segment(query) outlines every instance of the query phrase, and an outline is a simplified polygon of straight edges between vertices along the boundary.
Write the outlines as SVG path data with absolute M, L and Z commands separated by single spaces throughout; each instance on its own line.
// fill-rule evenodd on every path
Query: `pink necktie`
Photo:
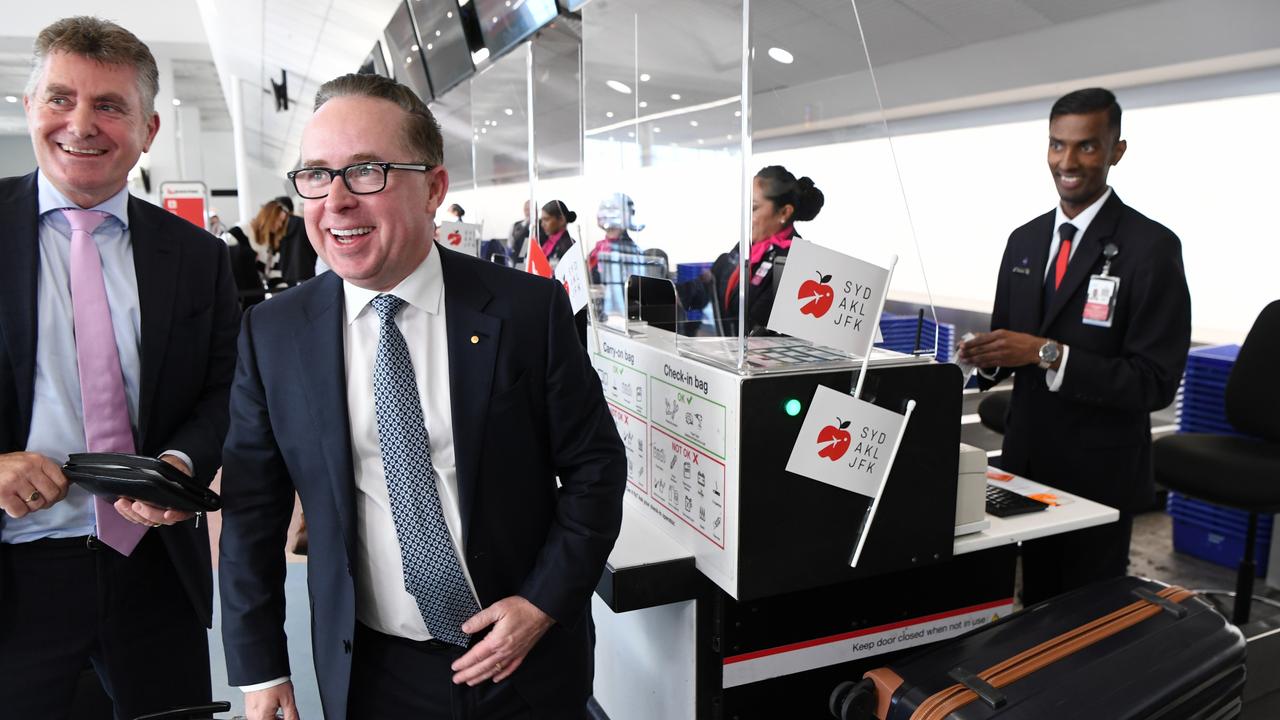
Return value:
M 75 209 L 62 209 L 71 226 L 70 272 L 74 330 L 82 400 L 87 451 L 133 453 L 135 448 L 126 401 L 123 378 L 103 276 L 100 255 L 91 233 L 108 217 L 101 212 Z M 119 515 L 110 502 L 94 496 L 98 538 L 125 556 L 130 555 L 148 528 L 131 522 Z

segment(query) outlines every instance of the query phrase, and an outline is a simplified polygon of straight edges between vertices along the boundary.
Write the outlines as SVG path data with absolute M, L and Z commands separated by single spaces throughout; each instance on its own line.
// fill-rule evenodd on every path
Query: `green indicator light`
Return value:
M 796 417 L 801 413 L 802 407 L 801 401 L 793 398 L 786 401 L 784 405 L 785 412 L 792 417 Z

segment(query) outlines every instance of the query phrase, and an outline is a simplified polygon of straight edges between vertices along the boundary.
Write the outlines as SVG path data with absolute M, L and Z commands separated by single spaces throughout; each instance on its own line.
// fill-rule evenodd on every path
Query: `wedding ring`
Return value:
M 25 498 L 25 503 L 32 503 L 37 501 L 41 499 L 42 495 L 39 491 L 33 491 L 30 495 Z
M 495 661 L 494 666 L 495 673 L 496 672 L 501 672 L 503 668 L 503 664 L 499 661 Z

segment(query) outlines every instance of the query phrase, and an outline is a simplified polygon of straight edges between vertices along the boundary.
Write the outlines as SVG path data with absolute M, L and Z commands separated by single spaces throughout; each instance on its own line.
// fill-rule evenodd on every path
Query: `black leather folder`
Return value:
M 155 458 L 121 453 L 80 453 L 71 455 L 62 469 L 67 478 L 94 494 L 112 501 L 120 497 L 127 497 L 160 507 L 189 512 L 208 512 L 220 510 L 221 499 L 216 493 L 171 465 Z

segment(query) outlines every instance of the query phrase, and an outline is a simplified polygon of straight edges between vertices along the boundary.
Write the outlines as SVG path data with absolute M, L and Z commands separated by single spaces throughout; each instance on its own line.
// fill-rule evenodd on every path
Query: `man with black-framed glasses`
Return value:
M 434 216 L 449 189 L 439 128 L 426 106 L 407 88 L 377 75 L 348 75 L 322 85 L 302 142 L 302 167 L 288 175 L 305 202 L 304 217 L 310 241 L 332 272 L 261 304 L 245 315 L 224 460 L 220 583 L 229 680 L 245 689 L 249 718 L 296 717 L 283 629 L 283 542 L 296 488 L 307 516 L 314 659 L 326 717 L 584 718 L 592 680 L 590 597 L 620 526 L 626 459 L 596 378 L 577 338 L 566 296 L 556 283 L 449 251 L 433 243 Z

